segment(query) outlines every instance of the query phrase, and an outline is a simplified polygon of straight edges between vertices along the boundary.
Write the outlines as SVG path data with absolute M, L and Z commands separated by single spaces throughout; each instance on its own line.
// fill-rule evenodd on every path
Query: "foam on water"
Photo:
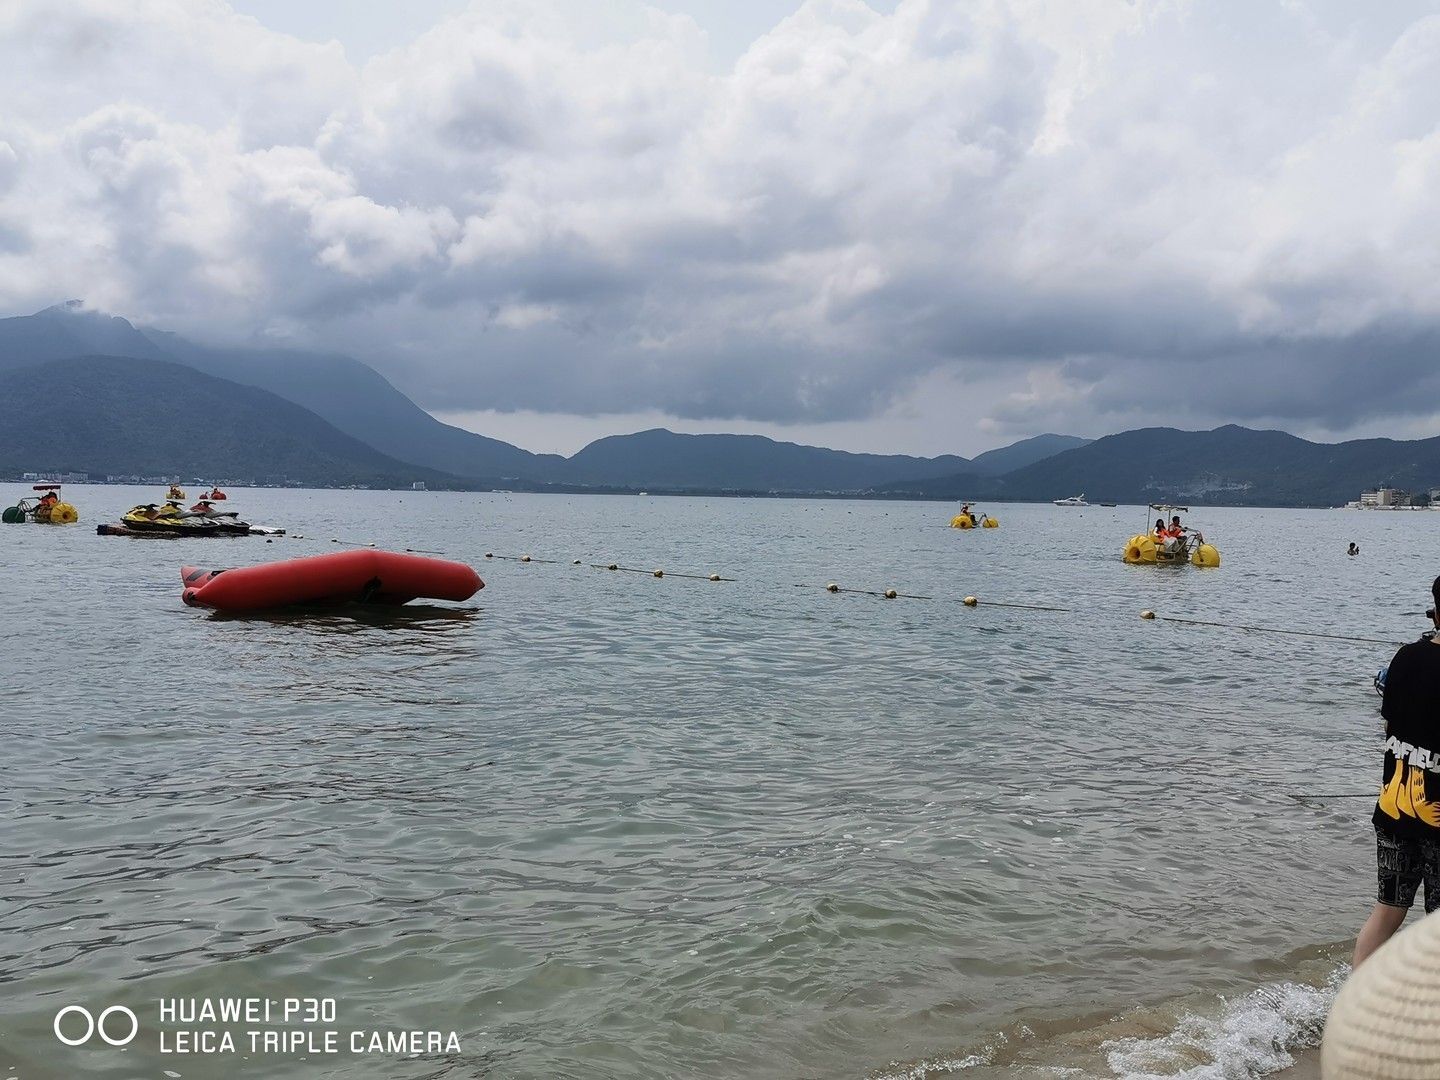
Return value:
M 1328 1010 L 1348 967 L 1336 970 L 1323 987 L 1287 982 L 1262 987 L 1233 1002 L 1227 1002 L 1218 1017 L 1186 1013 L 1172 1032 L 1155 1038 L 1122 1038 L 1103 1045 L 1112 1074 L 1123 1080 L 1148 1080 L 1158 1077 L 1186 1080 L 1228 1080 L 1264 1076 L 1295 1064 L 1294 1051 L 1318 1045 Z
M 1332 969 L 1318 984 L 1292 980 L 1264 984 L 1235 999 L 1188 997 L 1128 1011 L 1095 1024 L 1092 1020 L 1068 1027 L 1061 1018 L 1052 1019 L 1042 1036 L 1025 1024 L 998 1034 L 977 1050 L 935 1054 L 909 1062 L 896 1062 L 873 1075 L 872 1080 L 932 1080 L 965 1072 L 975 1080 L 1003 1077 L 1088 1077 L 1097 1080 L 1255 1080 L 1295 1065 L 1297 1053 L 1318 1045 L 1330 1005 L 1349 968 L 1344 965 Z

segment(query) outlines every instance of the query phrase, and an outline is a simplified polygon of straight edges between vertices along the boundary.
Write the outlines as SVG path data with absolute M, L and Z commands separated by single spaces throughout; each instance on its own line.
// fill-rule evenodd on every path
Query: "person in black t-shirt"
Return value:
M 1356 967 L 1399 929 L 1423 881 L 1427 913 L 1440 909 L 1440 637 L 1427 637 L 1402 647 L 1391 662 L 1384 683 L 1382 713 L 1387 726 L 1382 789 L 1372 817 L 1377 837 L 1378 901 L 1357 940 L 1353 963 Z M 1428 613 L 1440 630 L 1440 581 L 1438 577 L 1431 587 L 1436 606 Z

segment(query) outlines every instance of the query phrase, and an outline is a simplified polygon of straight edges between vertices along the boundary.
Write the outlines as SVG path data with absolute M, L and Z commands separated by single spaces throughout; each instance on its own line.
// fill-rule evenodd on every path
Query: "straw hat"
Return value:
M 1324 1030 L 1321 1057 L 1322 1080 L 1437 1080 L 1440 1076 L 1440 914 L 1436 912 L 1394 936 L 1355 970 L 1336 996 Z

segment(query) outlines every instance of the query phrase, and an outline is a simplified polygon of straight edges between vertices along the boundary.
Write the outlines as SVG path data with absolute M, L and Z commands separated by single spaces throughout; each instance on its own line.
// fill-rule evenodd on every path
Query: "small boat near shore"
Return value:
M 1053 505 L 1067 507 L 1085 507 L 1091 505 L 1086 501 L 1084 493 L 1067 498 L 1053 500 Z
M 1157 512 L 1161 515 L 1152 531 L 1134 535 L 1127 541 L 1122 553 L 1123 562 L 1133 565 L 1163 565 L 1182 566 L 1187 563 L 1201 568 L 1215 568 L 1221 565 L 1221 557 L 1217 548 L 1208 542 L 1200 531 L 1186 526 L 1175 526 L 1179 513 L 1188 513 L 1188 507 L 1165 504 L 1149 504 L 1146 512 Z M 1164 515 L 1172 513 L 1171 524 L 1167 525 Z
M 188 566 L 181 568 L 184 604 L 227 612 L 259 611 L 295 606 L 327 606 L 348 603 L 399 605 L 422 598 L 464 602 L 485 586 L 472 567 L 455 561 L 369 549 L 282 561 L 235 569 L 209 570 Z
M 20 499 L 14 506 L 8 507 L 0 514 L 0 520 L 7 524 L 28 522 L 57 525 L 77 523 L 79 515 L 75 507 L 60 496 L 62 485 L 58 483 L 34 484 L 32 490 L 43 494 Z
M 960 529 L 985 528 L 998 528 L 1000 523 L 998 519 L 984 512 L 976 513 L 968 502 L 962 504 L 960 512 L 951 518 L 950 527 Z

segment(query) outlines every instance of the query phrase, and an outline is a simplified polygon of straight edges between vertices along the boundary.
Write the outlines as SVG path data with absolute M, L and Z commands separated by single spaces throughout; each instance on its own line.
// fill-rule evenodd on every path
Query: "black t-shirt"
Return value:
M 1440 840 L 1440 645 L 1425 639 L 1402 646 L 1393 659 L 1385 676 L 1382 714 L 1386 722 L 1386 742 L 1382 791 L 1372 818 L 1375 824 L 1395 835 Z

